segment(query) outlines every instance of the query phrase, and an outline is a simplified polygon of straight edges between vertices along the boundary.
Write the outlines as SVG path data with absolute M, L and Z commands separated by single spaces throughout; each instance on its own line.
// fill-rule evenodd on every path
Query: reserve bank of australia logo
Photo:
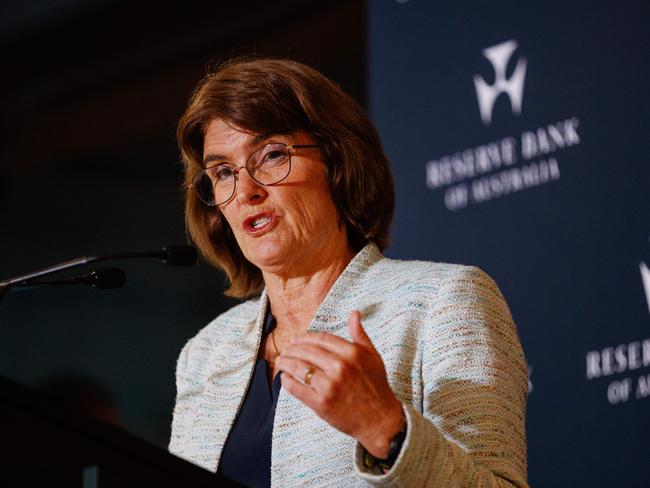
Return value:
M 515 40 L 510 40 L 503 43 L 483 49 L 483 54 L 492 64 L 495 74 L 494 83 L 490 85 L 479 75 L 474 75 L 474 81 L 482 123 L 488 126 L 492 123 L 492 115 L 494 104 L 501 93 L 505 93 L 509 98 L 513 114 L 520 115 L 523 97 L 523 90 L 527 65 L 527 60 L 523 57 L 519 59 L 514 71 L 510 77 L 506 78 L 507 65 L 518 44 Z

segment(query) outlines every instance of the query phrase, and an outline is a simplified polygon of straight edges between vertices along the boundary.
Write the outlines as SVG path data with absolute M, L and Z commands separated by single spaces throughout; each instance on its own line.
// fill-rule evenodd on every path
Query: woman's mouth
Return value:
M 247 218 L 243 221 L 242 226 L 243 230 L 250 235 L 258 235 L 272 229 L 276 225 L 277 220 L 273 212 L 263 212 Z

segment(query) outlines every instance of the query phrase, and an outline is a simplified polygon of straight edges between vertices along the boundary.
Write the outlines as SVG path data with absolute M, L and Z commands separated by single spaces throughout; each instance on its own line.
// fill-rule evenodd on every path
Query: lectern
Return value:
M 237 487 L 241 485 L 204 470 L 120 429 L 80 412 L 75 412 L 61 405 L 55 404 L 43 394 L 0 376 L 0 487 L 5 488 L 21 487 L 123 488 L 166 487 L 182 488 L 189 487 Z

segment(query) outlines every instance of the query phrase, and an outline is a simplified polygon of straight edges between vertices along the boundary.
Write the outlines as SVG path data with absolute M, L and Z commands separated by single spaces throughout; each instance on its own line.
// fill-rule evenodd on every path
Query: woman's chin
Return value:
M 259 243 L 249 250 L 247 257 L 254 265 L 263 270 L 267 270 L 276 269 L 286 264 L 289 254 L 284 246 L 280 246 L 276 243 Z

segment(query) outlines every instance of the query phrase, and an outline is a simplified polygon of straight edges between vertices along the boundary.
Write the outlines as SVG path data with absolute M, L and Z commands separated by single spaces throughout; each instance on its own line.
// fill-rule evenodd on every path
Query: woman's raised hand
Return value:
M 282 386 L 291 394 L 313 410 L 317 415 L 335 428 L 357 439 L 369 453 L 378 458 L 385 458 L 388 453 L 390 441 L 406 424 L 401 404 L 392 391 L 388 383 L 385 368 L 381 357 L 366 334 L 361 323 L 359 311 L 353 311 L 349 316 L 348 327 L 352 342 L 328 333 L 310 333 L 293 339 L 290 345 L 284 348 L 275 365 L 282 371 Z

